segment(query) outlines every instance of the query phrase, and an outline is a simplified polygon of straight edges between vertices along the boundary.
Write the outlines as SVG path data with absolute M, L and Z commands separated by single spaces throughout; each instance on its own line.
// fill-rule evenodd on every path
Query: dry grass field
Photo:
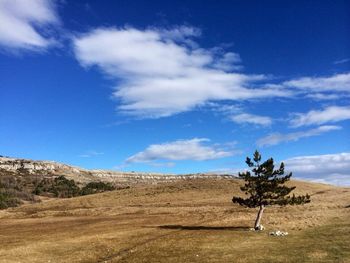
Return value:
M 202 180 L 198 179 L 154 185 L 143 185 L 111 192 L 68 199 L 48 199 L 36 204 L 26 204 L 19 207 L 0 211 L 0 262 L 183 262 L 350 262 L 350 188 L 340 188 L 327 185 L 294 181 L 290 183 L 297 186 L 296 193 L 310 193 L 312 200 L 309 205 L 266 209 L 262 223 L 267 229 L 262 232 L 254 232 L 247 230 L 252 226 L 256 213 L 255 209 L 246 209 L 233 204 L 231 200 L 233 195 L 239 193 L 239 180 Z M 275 237 L 267 235 L 270 230 L 281 230 L 288 231 L 289 235 L 285 237 Z

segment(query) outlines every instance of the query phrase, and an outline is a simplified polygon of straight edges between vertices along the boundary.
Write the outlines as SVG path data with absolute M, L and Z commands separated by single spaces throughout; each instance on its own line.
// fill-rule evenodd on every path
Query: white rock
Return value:
M 259 225 L 255 230 L 257 231 L 261 231 L 265 230 L 265 227 L 263 225 Z
M 278 230 L 274 231 L 273 231 L 269 233 L 269 235 L 276 236 L 287 236 L 288 234 L 288 232 L 285 232 Z

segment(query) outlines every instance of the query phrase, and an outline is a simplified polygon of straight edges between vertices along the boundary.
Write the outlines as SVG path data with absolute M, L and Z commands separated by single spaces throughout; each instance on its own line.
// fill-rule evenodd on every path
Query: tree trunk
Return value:
M 259 209 L 259 211 L 257 217 L 255 221 L 254 229 L 258 229 L 258 228 L 260 225 L 261 220 L 265 206 L 264 208 L 264 205 L 261 205 Z

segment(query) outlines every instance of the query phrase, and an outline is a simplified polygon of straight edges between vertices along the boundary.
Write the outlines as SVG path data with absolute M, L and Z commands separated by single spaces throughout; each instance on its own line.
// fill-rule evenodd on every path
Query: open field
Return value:
M 247 209 L 231 203 L 232 195 L 239 193 L 239 180 L 196 179 L 155 185 L 141 185 L 126 189 L 69 199 L 51 199 L 35 204 L 27 204 L 20 207 L 0 211 L 0 262 L 182 262 L 350 262 L 350 188 L 339 188 L 327 185 L 294 181 L 290 183 L 297 186 L 296 193 L 308 193 L 312 195 L 312 203 L 302 206 L 266 209 L 262 223 L 268 230 L 261 232 L 251 232 L 247 229 L 252 226 L 256 213 L 255 209 Z M 268 236 L 268 231 L 277 229 L 290 232 L 288 237 L 276 237 Z

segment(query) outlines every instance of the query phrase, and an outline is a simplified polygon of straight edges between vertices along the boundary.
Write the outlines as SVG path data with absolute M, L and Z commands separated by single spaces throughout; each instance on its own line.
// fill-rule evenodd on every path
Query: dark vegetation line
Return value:
M 62 198 L 67 198 L 98 193 L 106 191 L 111 191 L 116 188 L 110 183 L 98 182 L 91 182 L 81 188 L 78 186 L 74 180 L 69 180 L 63 176 L 60 176 L 53 179 L 51 178 L 45 178 L 40 181 L 35 187 L 33 194 L 37 195 L 52 196 Z
M 59 198 L 68 198 L 98 193 L 115 190 L 116 188 L 113 184 L 102 182 L 91 182 L 80 188 L 74 180 L 69 180 L 63 176 L 59 176 L 54 178 L 45 178 L 41 175 L 20 175 L 6 171 L 0 171 L 0 209 L 5 209 L 11 207 L 15 207 L 25 202 L 40 202 L 40 198 L 38 196 L 54 197 Z

